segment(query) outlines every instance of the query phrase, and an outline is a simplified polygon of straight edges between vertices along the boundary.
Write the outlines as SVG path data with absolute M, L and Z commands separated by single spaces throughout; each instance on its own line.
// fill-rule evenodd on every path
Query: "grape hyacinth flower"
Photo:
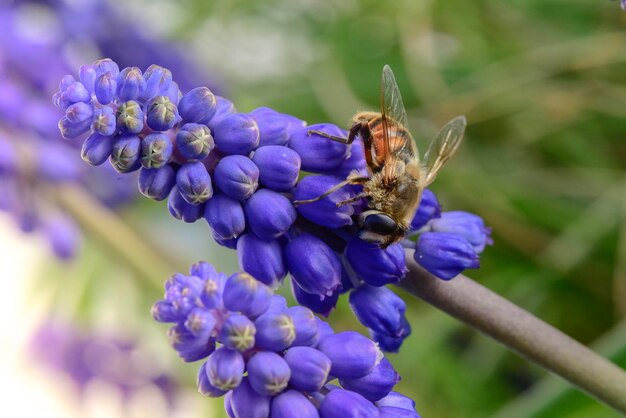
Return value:
M 283 297 L 273 294 L 272 289 L 244 271 L 228 277 L 204 261 L 191 266 L 189 275 L 175 274 L 165 283 L 165 298 L 153 304 L 152 315 L 156 321 L 173 324 L 168 333 L 170 343 L 184 361 L 190 362 L 203 360 L 197 375 L 198 390 L 205 396 L 224 397 L 225 410 L 231 418 L 308 417 L 316 418 L 363 417 L 419 417 L 412 400 L 391 390 L 401 378 L 373 340 L 353 331 L 334 333 L 328 324 L 317 318 L 309 308 L 298 306 L 288 308 Z
M 355 220 L 368 204 L 363 199 L 344 205 L 337 204 L 359 195 L 360 186 L 348 185 L 315 202 L 294 206 L 293 201 L 315 198 L 343 181 L 349 173 L 365 171 L 364 149 L 360 138 L 349 146 L 309 133 L 313 129 L 337 136 L 346 136 L 345 130 L 331 124 L 307 125 L 301 120 L 268 108 L 259 108 L 247 113 L 239 113 L 231 102 L 202 86 L 180 94 L 173 73 L 159 66 L 150 66 L 142 76 L 139 68 L 120 69 L 113 60 L 103 59 L 82 67 L 82 72 L 113 73 L 118 80 L 124 79 L 124 87 L 118 87 L 112 100 L 101 101 L 94 93 L 87 100 L 81 92 L 94 90 L 90 79 L 78 81 L 70 74 L 64 77 L 54 98 L 55 104 L 67 113 L 59 126 L 64 135 L 86 138 L 83 149 L 87 148 L 86 161 L 97 166 L 107 158 L 120 173 L 139 169 L 139 191 L 153 200 L 168 199 L 169 212 L 176 218 L 190 223 L 205 218 L 218 244 L 237 250 L 240 268 L 270 287 L 279 287 L 287 274 L 291 275 L 293 293 L 298 303 L 326 316 L 332 311 L 341 293 L 352 292 L 351 307 L 384 350 L 395 351 L 410 333 L 404 307 L 384 285 L 399 283 L 406 272 L 405 247 L 415 248 L 415 259 L 425 268 L 442 279 L 449 280 L 467 268 L 478 268 L 478 255 L 490 242 L 489 231 L 478 216 L 463 212 L 442 212 L 435 193 L 426 189 L 406 240 L 383 248 L 359 239 L 356 232 Z M 124 114 L 114 133 L 104 136 L 93 116 L 90 124 L 79 118 L 71 118 L 70 109 L 78 103 L 87 105 L 83 115 Z M 382 298 L 374 305 L 369 302 L 375 288 L 382 288 Z M 153 73 L 163 74 L 158 83 L 151 82 Z M 143 126 L 140 132 L 128 134 L 134 125 Z M 136 146 L 136 136 L 142 145 Z M 141 86 L 151 84 L 150 90 Z
M 23 232 L 39 232 L 48 243 L 53 253 L 61 260 L 72 259 L 79 249 L 82 239 L 81 232 L 73 217 L 66 213 L 53 197 L 56 190 L 66 185 L 81 186 L 105 205 L 114 208 L 129 203 L 136 195 L 133 176 L 122 176 L 109 165 L 96 170 L 89 169 L 81 163 L 80 157 L 96 163 L 105 162 L 109 157 L 119 171 L 131 171 L 136 168 L 138 155 L 145 156 L 139 162 L 149 168 L 159 168 L 174 150 L 169 139 L 157 136 L 141 144 L 144 148 L 138 149 L 139 138 L 131 135 L 144 125 L 144 108 L 138 108 L 132 99 L 120 105 L 121 109 L 118 113 L 111 107 L 95 108 L 87 103 L 93 95 L 104 103 L 111 103 L 121 86 L 118 82 L 119 65 L 107 62 L 95 67 L 85 66 L 76 77 L 62 77 L 69 72 L 69 55 L 59 51 L 74 50 L 77 42 L 101 53 L 111 54 L 122 62 L 157 62 L 179 68 L 177 81 L 186 86 L 208 81 L 175 46 L 147 36 L 108 2 L 96 0 L 84 4 L 62 1 L 28 2 L 4 2 L 0 7 L 0 21 L 2 28 L 0 35 L 0 137 L 0 209 L 11 217 Z M 92 129 L 96 135 L 78 152 L 82 144 L 65 140 L 60 136 L 57 123 L 63 115 L 50 105 L 50 98 L 60 79 L 67 95 L 60 99 L 67 105 L 66 118 L 59 125 L 69 133 L 76 134 L 84 129 Z M 147 73 L 144 96 L 157 88 L 161 79 L 167 76 L 168 71 Z M 159 115 L 168 104 L 162 99 L 145 114 L 150 123 L 160 123 Z M 167 168 L 154 177 L 147 191 L 157 193 L 159 182 L 168 181 Z M 115 144 L 109 139 L 117 130 L 118 122 L 127 129 L 128 138 Z M 41 19 L 32 24 L 33 8 Z M 176 94 L 174 100 L 178 99 L 178 91 L 173 89 L 166 94 Z

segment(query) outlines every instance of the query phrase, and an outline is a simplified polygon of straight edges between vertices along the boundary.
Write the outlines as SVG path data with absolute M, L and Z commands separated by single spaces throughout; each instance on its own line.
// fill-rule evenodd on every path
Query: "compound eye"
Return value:
M 386 236 L 394 234 L 398 227 L 397 223 L 390 217 L 383 213 L 375 213 L 368 215 L 364 218 L 361 226 L 362 230 L 374 233 L 379 235 Z

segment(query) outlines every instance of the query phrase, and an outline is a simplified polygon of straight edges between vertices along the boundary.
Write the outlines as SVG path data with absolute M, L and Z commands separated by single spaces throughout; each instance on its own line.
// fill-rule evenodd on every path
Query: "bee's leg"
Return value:
M 313 134 L 321 136 L 332 140 L 338 142 L 346 144 L 351 144 L 354 140 L 361 129 L 362 125 L 361 123 L 356 123 L 350 128 L 347 138 L 340 137 L 332 135 L 322 131 L 316 130 L 310 130 L 307 132 L 309 136 Z
M 316 198 L 304 200 L 297 200 L 293 201 L 294 207 L 302 204 L 312 203 L 320 200 L 336 191 L 349 184 L 362 184 L 366 182 L 370 178 L 366 177 L 351 177 L 353 178 L 348 178 L 329 189 L 325 192 Z
M 363 192 L 347 200 L 336 203 L 336 206 L 339 207 L 345 206 L 345 205 L 353 203 L 365 198 L 369 197 L 368 193 Z

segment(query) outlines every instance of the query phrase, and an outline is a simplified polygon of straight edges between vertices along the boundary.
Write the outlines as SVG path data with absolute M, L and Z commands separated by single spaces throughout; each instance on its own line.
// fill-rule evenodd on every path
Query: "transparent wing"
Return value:
M 408 119 L 401 95 L 394 76 L 393 72 L 389 66 L 385 65 L 383 69 L 381 80 L 381 110 L 385 145 L 387 153 L 391 150 L 394 154 L 406 153 L 410 153 L 411 157 L 418 159 L 418 154 L 416 145 L 408 130 Z M 390 141 L 403 141 L 402 144 L 391 144 Z
M 446 124 L 435 136 L 424 156 L 424 167 L 426 172 L 425 181 L 425 185 L 432 183 L 440 170 L 456 151 L 462 141 L 467 123 L 465 116 L 457 116 Z

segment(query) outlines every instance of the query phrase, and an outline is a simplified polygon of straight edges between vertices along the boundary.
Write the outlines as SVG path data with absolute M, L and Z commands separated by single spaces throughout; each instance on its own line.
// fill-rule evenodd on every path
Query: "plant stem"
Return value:
M 104 206 L 79 186 L 65 185 L 55 189 L 52 196 L 61 207 L 70 214 L 80 223 L 82 227 L 106 245 L 117 256 L 128 264 L 144 282 L 155 289 L 162 290 L 164 281 L 177 270 L 173 263 L 169 261 L 168 257 L 148 242 L 120 219 L 115 213 Z
M 594 398 L 626 415 L 626 372 L 573 339 L 500 296 L 463 275 L 458 276 L 450 282 L 442 281 L 424 270 L 414 260 L 412 251 L 407 249 L 407 264 L 410 270 L 400 284 L 408 292 L 498 341 L 521 356 L 537 364 L 568 381 Z

